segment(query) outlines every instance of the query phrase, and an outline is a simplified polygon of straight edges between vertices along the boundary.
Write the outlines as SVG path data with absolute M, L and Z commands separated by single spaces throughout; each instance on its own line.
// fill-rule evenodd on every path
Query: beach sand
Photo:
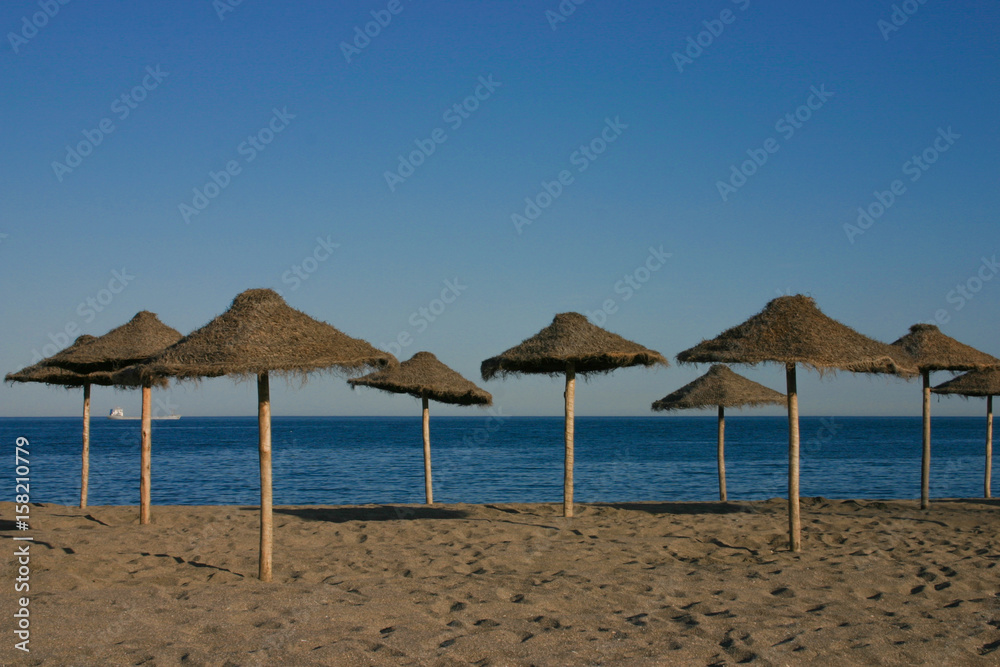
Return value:
M 316 507 L 276 507 L 274 583 L 257 581 L 258 508 L 254 507 L 154 506 L 152 524 L 139 527 L 136 507 L 31 506 L 31 531 L 13 531 L 13 503 L 0 503 L 2 536 L 33 535 L 30 566 L 31 653 L 13 649 L 15 542 L 5 538 L 1 557 L 2 664 L 51 665 L 799 665 L 811 664 L 1000 665 L 1000 500 L 936 501 L 926 513 L 914 502 L 803 499 L 803 553 L 786 551 L 786 502 L 578 504 L 576 518 L 564 519 L 557 504 Z

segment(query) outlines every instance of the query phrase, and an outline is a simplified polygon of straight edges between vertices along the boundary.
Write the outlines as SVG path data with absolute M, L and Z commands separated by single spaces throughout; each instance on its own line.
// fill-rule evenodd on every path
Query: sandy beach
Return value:
M 912 501 L 815 500 L 803 499 L 803 553 L 787 552 L 785 502 L 582 504 L 575 519 L 562 518 L 556 505 L 486 505 L 307 507 L 275 507 L 275 581 L 267 585 L 256 580 L 258 515 L 256 507 L 154 506 L 152 524 L 139 527 L 136 507 L 72 507 L 39 503 L 31 507 L 32 537 L 30 573 L 31 653 L 14 650 L 10 627 L 16 600 L 14 542 L 7 538 L 2 560 L 3 665 L 630 665 L 829 664 L 984 665 L 1000 663 L 1000 500 L 938 501 L 925 513 Z M 13 504 L 1 502 L 3 536 L 13 536 Z

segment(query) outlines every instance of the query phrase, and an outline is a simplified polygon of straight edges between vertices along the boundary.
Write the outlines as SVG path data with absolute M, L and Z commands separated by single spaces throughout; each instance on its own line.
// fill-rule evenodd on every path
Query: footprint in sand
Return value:
M 563 627 L 559 620 L 542 615 L 534 618 L 532 621 L 539 624 L 544 630 L 558 629 Z

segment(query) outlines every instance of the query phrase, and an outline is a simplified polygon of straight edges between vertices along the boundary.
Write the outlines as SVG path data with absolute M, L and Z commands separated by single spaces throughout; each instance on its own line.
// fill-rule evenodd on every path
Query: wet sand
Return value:
M 54 665 L 801 665 L 811 664 L 1000 665 L 1000 500 L 937 501 L 924 513 L 915 501 L 803 500 L 803 553 L 787 552 L 785 502 L 578 504 L 576 517 L 565 520 L 556 504 L 316 507 L 276 507 L 274 583 L 257 582 L 257 507 L 153 506 L 153 524 L 138 526 L 138 508 L 32 505 L 30 532 L 14 531 L 12 503 L 0 503 L 0 529 L 4 538 L 0 608 L 4 621 L 1 664 Z M 31 653 L 15 651 L 11 620 L 19 594 L 13 591 L 15 534 L 34 536 L 30 567 Z

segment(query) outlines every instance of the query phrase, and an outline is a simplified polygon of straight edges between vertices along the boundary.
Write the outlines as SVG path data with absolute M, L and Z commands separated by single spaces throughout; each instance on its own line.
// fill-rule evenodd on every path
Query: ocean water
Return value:
M 272 424 L 274 504 L 420 503 L 424 500 L 420 417 L 275 417 Z M 575 422 L 575 499 L 580 502 L 717 500 L 716 421 L 714 417 L 580 417 Z M 430 418 L 435 502 L 559 502 L 562 497 L 563 445 L 561 418 L 494 417 L 482 416 Z M 801 495 L 834 498 L 918 498 L 920 486 L 921 418 L 803 417 L 801 421 Z M 185 418 L 154 422 L 152 441 L 152 498 L 154 504 L 258 504 L 259 488 L 256 418 Z M 6 499 L 13 500 L 15 476 L 13 450 L 17 436 L 30 440 L 31 501 L 76 505 L 79 499 L 81 422 L 80 418 L 0 418 L 0 441 L 10 448 Z M 727 416 L 726 443 L 727 484 L 729 500 L 754 500 L 785 496 L 787 481 L 787 422 L 784 417 Z M 944 417 L 933 419 L 931 497 L 980 497 L 983 493 L 985 418 Z M 139 422 L 92 418 L 89 505 L 139 504 Z M 993 486 L 1000 492 L 1000 473 L 994 471 Z

